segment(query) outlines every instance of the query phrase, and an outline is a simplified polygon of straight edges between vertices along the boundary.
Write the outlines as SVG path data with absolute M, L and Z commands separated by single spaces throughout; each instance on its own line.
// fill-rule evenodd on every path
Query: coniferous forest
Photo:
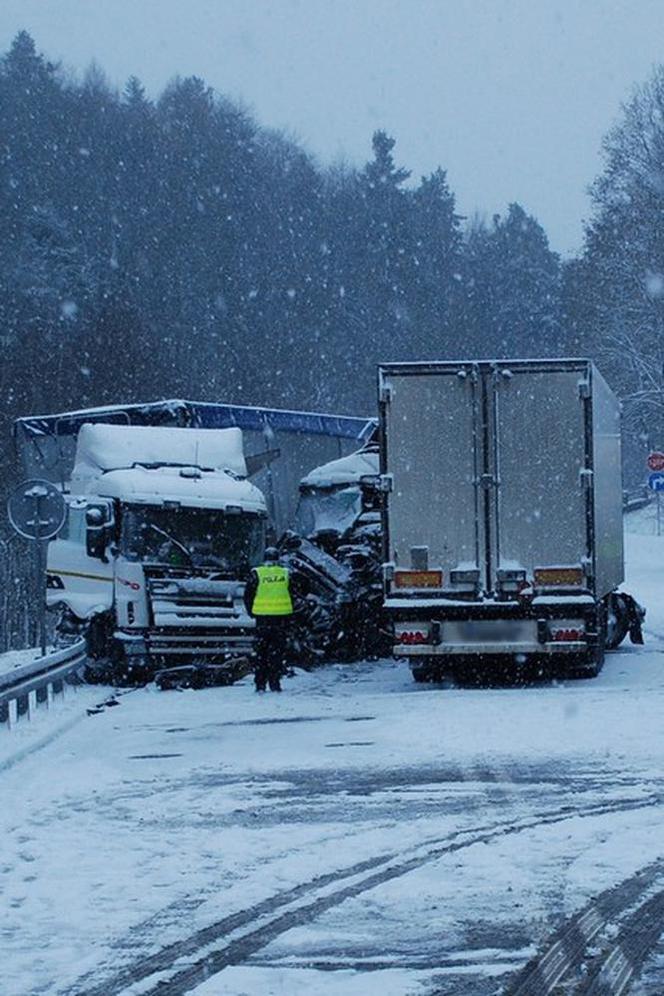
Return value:
M 366 139 L 372 155 L 363 167 L 323 167 L 292 139 L 258 125 L 246 109 L 213 92 L 199 77 L 173 80 L 156 100 L 149 99 L 136 76 L 118 94 L 95 66 L 80 80 L 39 53 L 30 35 L 20 32 L 0 64 L 0 501 L 19 478 L 11 443 L 11 421 L 19 415 L 170 397 L 366 414 L 375 410 L 375 365 L 380 360 L 504 356 L 592 355 L 624 401 L 626 426 L 632 434 L 663 446 L 664 213 L 664 69 L 635 92 L 605 143 L 605 170 L 592 187 L 593 211 L 580 257 L 563 262 L 550 248 L 543 227 L 516 202 L 489 220 L 462 218 L 442 167 L 418 179 L 402 164 L 394 138 L 380 130 Z M 0 535 L 0 617 L 9 621 L 0 638 L 0 650 L 30 640 L 24 546 L 2 523 Z

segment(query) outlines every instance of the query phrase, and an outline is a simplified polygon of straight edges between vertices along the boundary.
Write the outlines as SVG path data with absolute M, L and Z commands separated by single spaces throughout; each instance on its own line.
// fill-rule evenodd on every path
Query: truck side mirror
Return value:
M 88 527 L 92 529 L 99 528 L 104 525 L 104 516 L 102 510 L 97 507 L 91 507 L 86 510 L 86 523 Z
M 112 536 L 112 523 L 111 510 L 97 506 L 89 506 L 86 511 L 86 552 L 88 556 L 108 563 L 106 548 Z

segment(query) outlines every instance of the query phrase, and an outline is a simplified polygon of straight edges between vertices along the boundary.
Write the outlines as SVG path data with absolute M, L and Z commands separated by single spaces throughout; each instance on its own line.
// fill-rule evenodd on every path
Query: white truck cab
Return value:
M 49 544 L 47 567 L 47 604 L 64 608 L 69 625 L 83 624 L 88 632 L 91 656 L 105 670 L 110 659 L 114 672 L 134 669 L 149 675 L 162 664 L 217 660 L 251 651 L 253 623 L 243 605 L 244 582 L 252 566 L 260 562 L 265 544 L 267 509 L 263 493 L 247 480 L 241 430 L 85 424 L 78 433 L 75 462 L 69 487 L 67 523 L 57 538 Z

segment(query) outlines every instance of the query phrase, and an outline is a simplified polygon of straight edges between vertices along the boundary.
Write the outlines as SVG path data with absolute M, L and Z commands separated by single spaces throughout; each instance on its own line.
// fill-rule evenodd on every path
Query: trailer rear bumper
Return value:
M 485 658 L 550 661 L 571 656 L 584 657 L 597 645 L 599 637 L 598 605 L 592 597 L 572 600 L 562 598 L 533 603 L 487 601 L 483 603 L 447 603 L 430 600 L 412 600 L 409 604 L 404 601 L 395 606 L 387 601 L 394 629 L 393 653 L 395 657 L 413 661 L 419 667 L 425 658 L 443 664 L 445 659 Z
M 555 656 L 559 654 L 577 654 L 586 652 L 590 646 L 584 641 L 556 641 L 543 643 L 485 643 L 422 645 L 406 647 L 396 644 L 393 649 L 393 656 L 398 659 L 441 658 L 452 656 L 470 656 L 483 657 L 506 656 Z

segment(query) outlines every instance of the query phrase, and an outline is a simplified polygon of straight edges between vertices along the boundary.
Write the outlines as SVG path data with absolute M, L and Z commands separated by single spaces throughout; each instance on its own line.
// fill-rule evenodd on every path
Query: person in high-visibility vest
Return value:
M 246 584 L 244 598 L 247 611 L 256 619 L 256 659 L 254 673 L 256 691 L 265 691 L 267 686 L 273 691 L 281 692 L 281 677 L 285 670 L 287 661 L 287 641 L 294 610 L 290 574 L 287 568 L 280 565 L 278 551 L 272 547 L 265 549 L 263 565 L 253 569 Z

